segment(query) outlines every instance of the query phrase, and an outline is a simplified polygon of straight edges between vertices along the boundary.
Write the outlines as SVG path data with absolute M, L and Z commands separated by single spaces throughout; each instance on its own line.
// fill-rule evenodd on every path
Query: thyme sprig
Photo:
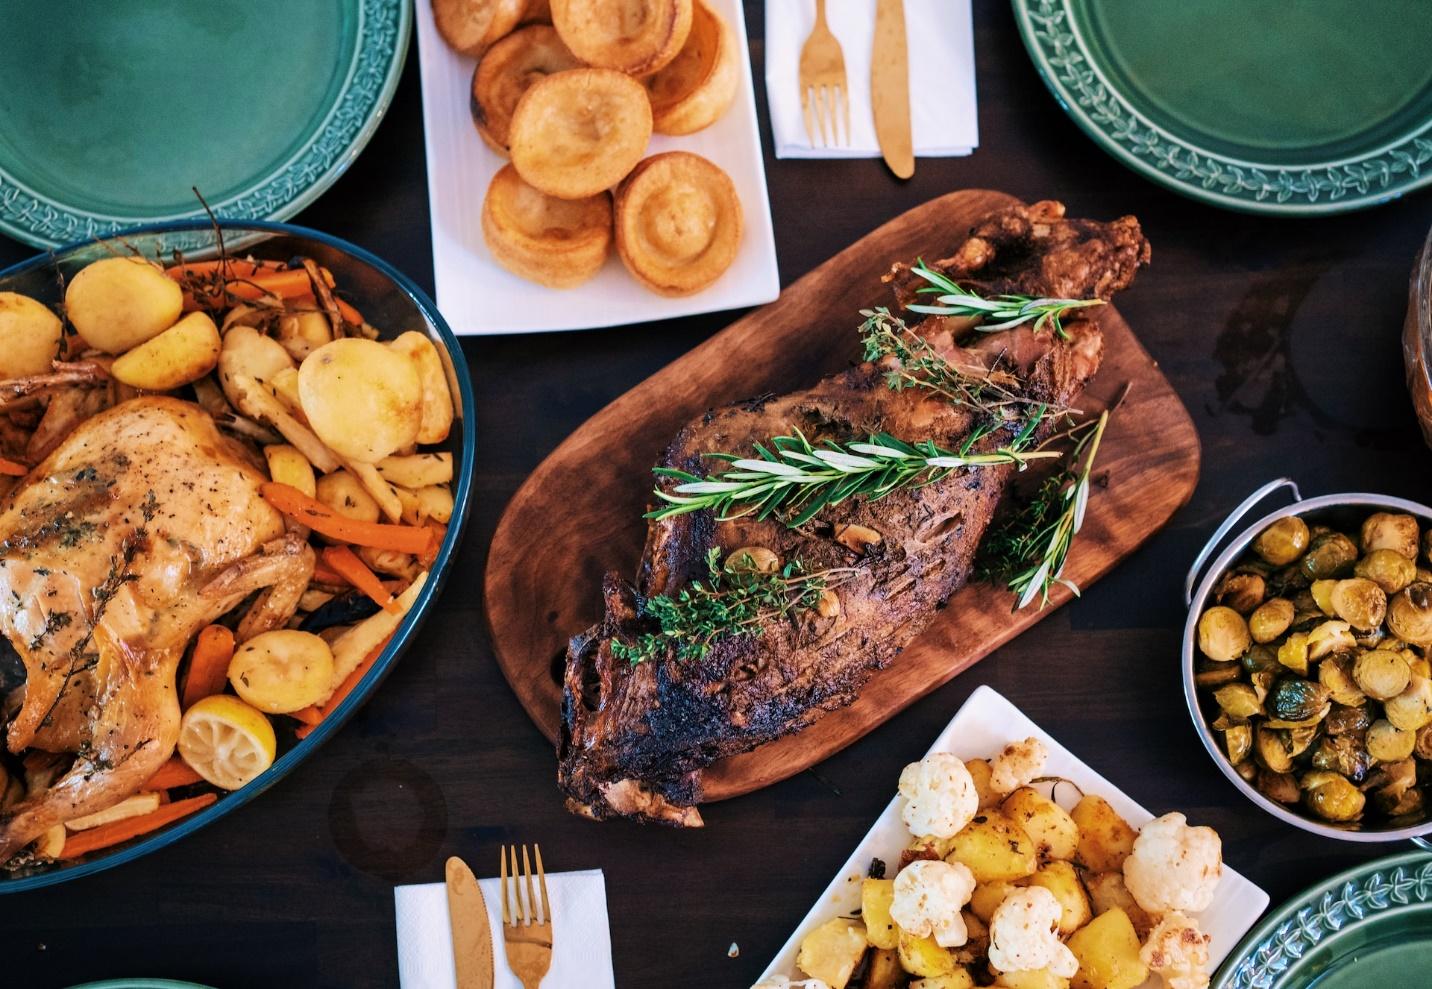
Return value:
M 640 616 L 655 622 L 659 630 L 641 634 L 630 642 L 614 637 L 610 646 L 614 657 L 635 664 L 671 653 L 678 660 L 700 660 L 722 638 L 756 635 L 772 621 L 816 608 L 825 589 L 842 581 L 853 570 L 841 569 L 810 573 L 795 559 L 773 572 L 757 570 L 748 559 L 729 558 L 723 567 L 718 549 L 712 548 L 707 555 L 708 578 L 694 581 L 674 595 L 655 595 L 643 601 Z
M 893 357 L 897 363 L 885 368 L 885 382 L 891 390 L 900 391 L 912 388 L 922 388 L 940 395 L 955 405 L 1005 420 L 1016 418 L 1033 407 L 1039 407 L 1046 419 L 1062 412 L 1018 391 L 1019 379 L 1011 373 L 997 368 L 956 365 L 939 353 L 928 341 L 882 307 L 860 312 L 865 319 L 860 328 L 865 360 L 877 362 Z
M 933 483 L 960 469 L 1012 465 L 1023 470 L 1031 461 L 1062 456 L 1058 451 L 1028 449 L 1043 412 L 1037 410 L 1008 443 L 987 451 L 974 452 L 976 444 L 1002 427 L 987 423 L 972 430 L 955 451 L 942 448 L 929 439 L 911 444 L 885 433 L 872 434 L 866 442 L 812 444 L 798 428 L 793 435 L 776 436 L 767 444 L 755 443 L 756 457 L 745 458 L 723 452 L 706 455 L 729 464 L 729 468 L 704 477 L 672 468 L 654 468 L 655 475 L 679 481 L 670 491 L 657 488 L 654 495 L 666 504 L 648 512 L 646 518 L 661 519 L 701 510 L 711 509 L 721 521 L 754 515 L 763 520 L 780 511 L 789 528 L 803 525 L 825 508 L 861 495 L 873 502 L 898 489 Z
M 1078 585 L 1062 576 L 1074 538 L 1083 524 L 1089 497 L 1092 469 L 1110 412 L 1106 409 L 1098 418 L 1075 427 L 1064 435 L 1078 437 L 1069 458 L 1067 467 L 1045 479 L 1027 504 L 985 535 L 976 564 L 976 579 L 1004 583 L 1017 597 L 1014 611 L 1025 607 L 1038 597 L 1041 609 L 1047 605 L 1055 585 L 1063 585 L 1078 597 Z
M 1068 310 L 1103 305 L 1104 301 L 1096 298 L 1081 300 L 1006 294 L 987 299 L 973 291 L 962 287 L 946 276 L 927 267 L 921 259 L 910 270 L 929 284 L 917 290 L 918 295 L 934 295 L 938 305 L 910 304 L 906 309 L 924 314 L 975 317 L 983 321 L 975 328 L 982 332 L 998 332 L 1033 321 L 1035 333 L 1049 328 L 1062 339 L 1069 339 L 1060 319 Z

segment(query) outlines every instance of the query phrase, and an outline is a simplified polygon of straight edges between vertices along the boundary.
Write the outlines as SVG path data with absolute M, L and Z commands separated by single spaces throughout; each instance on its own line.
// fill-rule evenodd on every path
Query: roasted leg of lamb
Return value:
M 797 529 L 780 517 L 719 519 L 709 509 L 652 521 L 635 587 L 614 573 L 603 579 L 604 615 L 598 624 L 573 638 L 566 657 L 558 779 L 572 811 L 597 819 L 621 817 L 686 826 L 700 826 L 701 772 L 713 762 L 802 730 L 826 712 L 850 704 L 874 671 L 889 665 L 969 576 L 977 547 L 1011 481 L 1013 466 L 953 471 L 937 483 L 900 488 L 875 501 L 860 496 L 829 506 Z M 751 456 L 755 444 L 798 430 L 812 441 L 858 442 L 879 433 L 954 449 L 979 426 L 974 412 L 923 389 L 893 390 L 886 385 L 887 365 L 866 362 L 799 392 L 714 410 L 686 425 L 663 455 L 661 466 L 700 475 L 710 473 L 712 452 Z M 1105 299 L 1128 285 L 1150 250 L 1132 216 L 1107 223 L 1065 219 L 1061 204 L 1047 202 L 993 213 L 931 268 L 980 293 Z M 833 606 L 774 617 L 753 633 L 716 638 L 700 657 L 658 656 L 637 664 L 614 655 L 613 642 L 630 642 L 651 628 L 643 603 L 707 577 L 709 551 L 767 550 L 783 561 L 799 560 L 806 571 L 843 573 Z M 1060 335 L 1026 325 L 996 334 L 967 334 L 968 323 L 934 315 L 913 329 L 954 366 L 997 371 L 1029 397 L 1058 408 L 1071 408 L 1100 365 L 1102 339 L 1091 310 L 1077 310 Z M 899 263 L 886 276 L 901 304 L 911 300 L 919 279 Z M 975 449 L 990 449 L 1009 436 L 988 435 Z

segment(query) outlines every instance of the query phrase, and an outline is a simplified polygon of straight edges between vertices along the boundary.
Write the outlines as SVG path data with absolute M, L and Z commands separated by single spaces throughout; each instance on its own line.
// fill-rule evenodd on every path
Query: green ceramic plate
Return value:
M 1025 44 L 1044 80 L 1069 115 L 1109 153 L 1138 172 L 1185 195 L 1224 207 L 1251 212 L 1312 215 L 1365 208 L 1432 182 L 1432 62 L 1426 42 L 1432 35 L 1432 2 L 1414 0 L 1012 0 Z
M 1432 984 L 1432 854 L 1413 852 L 1381 859 L 1353 868 L 1311 888 L 1266 917 L 1232 953 L 1213 981 L 1212 989 L 1423 989 Z
M 0 0 L 5 55 L 0 58 L 0 232 L 44 248 L 110 234 L 120 227 L 203 215 L 191 188 L 196 186 L 218 214 L 233 219 L 283 219 L 295 214 L 335 181 L 371 137 L 396 87 L 411 30 L 411 4 L 405 0 L 248 0 L 241 2 L 150 0 L 137 4 L 67 0 Z

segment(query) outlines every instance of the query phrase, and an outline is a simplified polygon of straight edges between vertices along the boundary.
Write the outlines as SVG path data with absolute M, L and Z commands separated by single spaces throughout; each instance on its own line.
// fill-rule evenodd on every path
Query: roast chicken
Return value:
M 1012 479 L 1012 466 L 959 471 L 934 484 L 900 489 L 874 502 L 858 497 L 826 508 L 808 523 L 792 529 L 781 518 L 719 520 L 708 510 L 652 521 L 636 582 L 608 573 L 603 584 L 604 615 L 598 624 L 573 638 L 566 656 L 558 779 L 572 811 L 597 819 L 619 817 L 686 826 L 700 826 L 701 771 L 711 763 L 801 730 L 829 711 L 851 703 L 874 671 L 890 664 L 970 575 L 977 547 Z M 951 450 L 977 426 L 974 413 L 926 390 L 887 388 L 887 367 L 865 362 L 802 391 L 710 411 L 680 430 L 659 465 L 701 475 L 711 472 L 711 452 L 753 456 L 753 444 L 799 429 L 812 443 L 860 441 L 880 431 L 910 442 L 930 439 Z M 1041 203 L 994 213 L 931 267 L 987 295 L 1011 293 L 1084 299 L 1109 296 L 1127 285 L 1150 253 L 1136 220 L 1129 216 L 1109 223 L 1065 219 L 1058 203 Z M 772 618 L 749 635 L 717 638 L 702 658 L 660 656 L 635 665 L 613 654 L 612 641 L 632 642 L 653 627 L 643 604 L 655 595 L 672 595 L 706 574 L 710 549 L 724 557 L 742 547 L 764 547 L 782 561 L 799 560 L 808 572 L 841 571 L 851 575 L 837 588 L 838 606 Z M 1028 326 L 969 339 L 968 324 L 937 315 L 914 327 L 952 365 L 1001 372 L 1028 398 L 1070 408 L 1099 367 L 1103 343 L 1095 315 L 1065 317 L 1066 338 Z M 914 275 L 897 263 L 888 276 L 899 303 L 911 299 Z M 1008 442 L 1017 422 L 979 440 L 978 451 Z
M 313 553 L 300 533 L 286 533 L 284 518 L 259 496 L 264 475 L 249 452 L 219 431 L 210 416 L 194 404 L 166 397 L 141 397 L 124 402 L 78 424 L 9 496 L 0 512 L 0 629 L 24 665 L 21 702 L 5 733 L 8 750 L 73 754 L 73 763 L 52 785 L 0 813 L 0 865 L 54 825 L 107 807 L 138 790 L 174 752 L 180 724 L 175 671 L 197 630 L 261 591 L 238 628 L 241 639 L 285 622 L 313 570 Z

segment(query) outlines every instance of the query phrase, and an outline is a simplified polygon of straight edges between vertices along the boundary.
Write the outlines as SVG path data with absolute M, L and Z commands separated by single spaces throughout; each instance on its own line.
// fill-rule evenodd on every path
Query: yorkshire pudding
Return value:
M 491 46 L 511 33 L 525 17 L 528 7 L 528 0 L 490 0 L 494 9 L 492 21 L 484 39 L 485 46 Z
M 571 51 L 589 65 L 622 71 L 635 76 L 645 76 L 658 70 L 674 59 L 686 41 L 693 19 L 692 0 L 549 0 L 554 25 Z
M 524 180 L 549 195 L 567 199 L 582 199 L 611 188 L 630 172 L 645 153 L 652 127 L 650 102 L 643 86 L 626 74 L 606 69 L 583 68 L 559 72 L 534 82 L 521 97 L 513 113 L 509 130 L 509 151 L 514 165 Z
M 471 94 L 471 112 L 479 134 L 491 148 L 504 156 L 508 154 L 508 139 L 512 114 L 520 98 L 533 83 L 551 74 L 580 67 L 582 63 L 573 56 L 550 25 L 536 24 L 518 30 L 497 42 L 483 56 L 474 73 Z
M 612 239 L 612 198 L 604 191 L 585 199 L 569 200 L 550 197 L 525 182 L 510 163 L 497 172 L 489 186 L 482 209 L 482 227 L 486 243 L 497 261 L 505 268 L 522 277 L 555 288 L 570 288 L 589 280 L 601 268 L 609 252 Z
M 743 213 L 733 182 L 723 170 L 699 155 L 678 151 L 655 155 L 640 162 L 616 192 L 616 239 L 619 256 L 632 275 L 654 292 L 668 297 L 694 294 L 717 280 L 734 261 L 742 235 Z
M 739 78 L 738 41 L 730 24 L 702 0 L 694 0 L 692 26 L 684 46 L 670 63 L 644 80 L 652 105 L 654 131 L 665 134 L 684 135 L 703 129 L 724 114 L 734 100 Z
M 498 7 L 502 0 L 432 0 L 432 10 L 435 26 L 446 43 L 461 55 L 478 56 L 489 42 L 488 35 L 494 24 Z

